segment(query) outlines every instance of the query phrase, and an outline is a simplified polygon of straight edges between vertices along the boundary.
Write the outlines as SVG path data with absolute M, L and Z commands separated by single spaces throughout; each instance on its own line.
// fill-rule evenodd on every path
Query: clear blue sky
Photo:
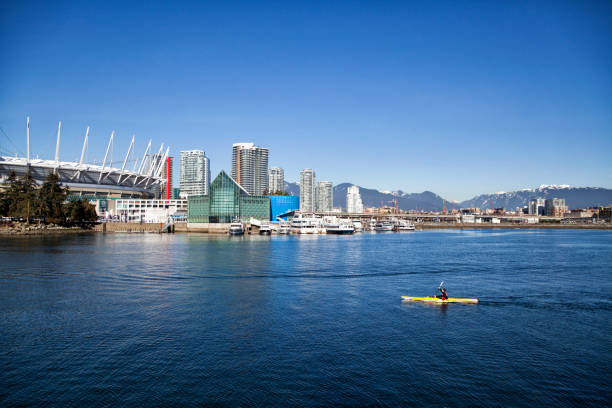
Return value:
M 31 115 L 32 154 L 53 158 L 57 121 L 63 120 L 61 159 L 74 160 L 79 156 L 86 125 L 91 125 L 89 158 L 101 160 L 110 131 L 117 130 L 114 160 L 122 160 L 133 132 L 137 135 L 137 151 L 141 156 L 149 139 L 168 143 L 175 158 L 182 149 L 203 148 L 211 160 L 213 178 L 221 169 L 230 170 L 232 143 L 249 141 L 270 148 L 270 165 L 283 166 L 287 180 L 296 181 L 302 168 L 314 168 L 318 180 L 349 181 L 364 187 L 415 192 L 431 190 L 449 199 L 463 200 L 479 193 L 513 190 L 547 184 L 612 187 L 612 3 L 608 1 L 414 2 L 217 2 L 146 2 L 51 2 L 39 3 L 8 1 L 0 5 L 0 126 L 21 151 L 25 151 L 25 115 Z M 4 134 L 0 133 L 1 151 L 16 151 Z

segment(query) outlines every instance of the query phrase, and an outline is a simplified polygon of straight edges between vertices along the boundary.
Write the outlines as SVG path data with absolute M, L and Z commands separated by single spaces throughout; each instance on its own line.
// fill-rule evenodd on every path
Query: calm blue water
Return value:
M 329 236 L 252 237 L 234 238 L 190 234 L 161 235 L 120 234 L 0 239 L 0 406 L 161 406 L 186 405 L 253 406 L 327 406 L 331 405 L 430 406 L 602 406 L 610 403 L 612 371 L 612 233 L 603 231 L 471 230 Z M 480 305 L 427 305 L 401 302 L 401 295 L 428 296 L 442 280 L 452 296 L 481 298 Z

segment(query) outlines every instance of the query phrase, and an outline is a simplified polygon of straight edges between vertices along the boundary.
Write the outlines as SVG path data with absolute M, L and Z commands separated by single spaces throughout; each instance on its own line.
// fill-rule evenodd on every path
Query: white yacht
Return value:
M 375 218 L 370 219 L 370 220 L 368 224 L 368 228 L 370 231 L 374 230 L 377 223 Z
M 355 232 L 361 232 L 363 229 L 363 225 L 360 220 L 354 220 L 352 222 Z
M 388 222 L 379 222 L 375 224 L 374 229 L 377 232 L 388 232 L 393 231 L 393 229 L 394 227 L 392 223 Z
M 415 225 L 408 221 L 400 221 L 398 225 L 397 226 L 397 231 L 414 231 L 415 229 Z
M 230 224 L 229 229 L 229 234 L 232 235 L 240 235 L 244 234 L 244 229 L 243 225 L 240 220 L 235 220 Z
M 286 235 L 290 233 L 291 229 L 290 230 L 290 225 L 286 223 L 282 223 L 279 225 L 278 232 L 280 234 Z

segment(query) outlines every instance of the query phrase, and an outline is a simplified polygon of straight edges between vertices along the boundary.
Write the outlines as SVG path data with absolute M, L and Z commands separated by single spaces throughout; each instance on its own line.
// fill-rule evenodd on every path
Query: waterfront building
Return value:
M 364 210 L 362 201 L 359 190 L 359 187 L 355 186 L 350 186 L 347 190 L 346 201 L 347 213 L 363 213 Z
M 203 150 L 189 150 L 180 152 L 180 191 L 181 197 L 187 197 L 190 195 L 204 195 L 208 194 L 210 182 L 210 162 Z
M 268 171 L 268 192 L 272 194 L 282 192 L 284 192 L 284 172 L 282 168 L 278 167 L 271 167 Z
M 317 212 L 331 212 L 333 207 L 333 186 L 331 182 L 327 181 L 322 181 L 317 184 L 316 200 L 317 204 L 316 206 Z
M 545 199 L 541 198 L 534 198 L 536 199 L 532 199 L 529 201 L 528 214 L 531 215 L 544 215 L 545 211 Z
M 315 212 L 315 199 L 316 195 L 315 186 L 315 173 L 312 169 L 308 169 L 308 168 L 301 171 L 300 176 L 300 211 L 305 212 Z
M 222 170 L 211 184 L 207 195 L 190 195 L 188 198 L 188 223 L 229 223 L 238 218 L 247 222 L 251 217 L 260 220 L 270 220 L 270 198 L 266 196 L 256 195 L 251 195 L 239 184 Z
M 560 217 L 564 215 L 568 211 L 568 207 L 566 206 L 565 199 L 558 198 L 545 199 L 545 215 L 550 216 Z
M 114 210 L 101 215 L 123 222 L 146 223 L 166 223 L 170 218 L 183 219 L 187 212 L 187 200 L 158 199 L 119 199 L 111 201 L 114 205 Z
M 172 199 L 179 199 L 180 195 L 180 188 L 173 188 L 172 191 Z
M 234 143 L 232 153 L 232 170 L 231 174 L 232 178 L 246 190 L 249 194 L 260 195 L 264 193 L 268 188 L 268 163 L 269 149 L 256 146 L 252 143 Z
M 280 219 L 287 220 L 288 215 L 292 212 L 299 210 L 300 207 L 299 202 L 299 196 L 273 195 L 269 196 L 270 201 L 270 221 L 277 221 Z

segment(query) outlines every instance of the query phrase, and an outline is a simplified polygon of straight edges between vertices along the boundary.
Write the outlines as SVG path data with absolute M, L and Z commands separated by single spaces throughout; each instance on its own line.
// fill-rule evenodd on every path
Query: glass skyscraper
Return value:
M 268 161 L 269 149 L 256 146 L 252 143 L 233 143 L 232 160 L 232 178 L 246 190 L 249 194 L 260 195 L 264 193 L 268 188 Z
M 208 194 L 210 179 L 210 164 L 209 160 L 205 155 L 203 150 L 180 151 L 180 196 L 185 197 L 192 195 L 203 195 Z

